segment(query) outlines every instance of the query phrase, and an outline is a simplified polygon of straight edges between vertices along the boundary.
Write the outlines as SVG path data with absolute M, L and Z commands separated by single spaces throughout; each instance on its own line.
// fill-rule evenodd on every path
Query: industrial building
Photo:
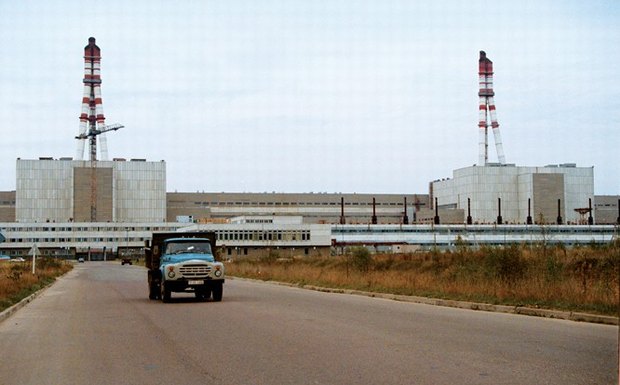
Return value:
M 166 162 L 141 159 L 108 159 L 105 133 L 123 128 L 120 124 L 106 125 L 102 107 L 100 67 L 101 52 L 93 37 L 84 49 L 84 89 L 75 158 L 40 158 L 36 160 L 16 159 L 16 190 L 0 192 L 0 233 L 6 240 L 0 244 L 0 251 L 11 256 L 25 256 L 34 245 L 45 255 L 61 257 L 85 256 L 90 259 L 109 259 L 125 253 L 137 255 L 154 231 L 216 231 L 221 255 L 228 258 L 274 255 L 285 257 L 295 256 L 328 255 L 354 244 L 395 252 L 406 252 L 429 247 L 452 247 L 458 239 L 473 246 L 539 241 L 541 236 L 552 236 L 552 241 L 566 244 L 605 243 L 617 238 L 620 221 L 620 196 L 594 196 L 594 172 L 592 167 L 578 167 L 574 164 L 549 165 L 542 167 L 523 167 L 507 163 L 502 144 L 494 99 L 492 63 L 481 50 L 479 62 L 479 164 L 454 170 L 452 177 L 431 182 L 428 194 L 286 193 L 166 192 Z M 489 162 L 488 129 L 493 131 L 498 162 Z M 89 160 L 81 160 L 88 142 Z
M 442 208 L 464 209 L 470 219 L 469 223 L 524 223 L 589 224 L 595 221 L 595 211 L 590 209 L 595 198 L 593 188 L 594 179 L 592 167 L 577 167 L 573 164 L 551 165 L 543 167 L 520 167 L 510 164 L 488 164 L 484 166 L 472 166 L 454 170 L 452 178 L 431 182 L 432 199 L 437 199 L 437 205 Z
M 38 160 L 17 160 L 15 207 L 15 221 L 21 223 L 62 222 L 131 222 L 160 223 L 166 220 L 166 174 L 165 162 L 148 162 L 142 159 L 103 161 L 77 161 L 65 158 L 61 159 L 42 158 Z M 96 189 L 96 194 L 93 198 L 92 189 Z M 97 209 L 92 211 L 92 204 Z
M 594 198 L 594 176 L 593 167 L 579 167 L 570 163 L 540 167 L 524 167 L 506 163 L 506 159 L 501 138 L 494 99 L 493 78 L 493 64 L 484 51 L 480 51 L 479 66 L 479 161 L 477 165 L 454 170 L 452 178 L 433 181 L 430 185 L 431 200 L 438 208 L 451 209 L 461 209 L 467 213 L 460 223 L 493 223 L 497 224 L 510 223 L 516 224 L 520 223 L 595 224 L 595 214 L 592 205 Z M 493 131 L 497 159 L 497 163 L 489 162 L 489 151 L 488 138 L 489 126 Z M 436 223 L 441 221 L 438 215 Z
M 415 223 L 419 213 L 430 212 L 427 194 L 366 194 L 344 193 L 217 193 L 213 192 L 187 193 L 169 192 L 166 199 L 167 215 L 167 222 L 184 221 L 204 223 L 224 222 L 233 217 L 248 215 L 302 216 L 304 223 L 340 223 L 342 219 L 347 223 L 371 223 L 374 217 L 378 223 Z

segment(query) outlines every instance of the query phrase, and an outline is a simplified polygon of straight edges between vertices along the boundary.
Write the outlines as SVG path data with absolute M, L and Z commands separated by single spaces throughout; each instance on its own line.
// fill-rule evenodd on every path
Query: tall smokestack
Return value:
M 589 208 L 588 225 L 593 225 L 592 207 L 591 197 L 590 199 L 589 197 Z
M 467 224 L 470 225 L 472 224 L 471 209 L 470 204 L 471 206 L 470 198 L 467 198 L 468 212 L 467 220 Z
M 558 199 L 557 204 L 557 210 L 558 214 L 557 219 L 556 221 L 558 225 L 560 225 L 564 222 L 563 221 L 561 214 L 561 199 Z
M 531 225 L 533 223 L 531 215 L 531 198 L 528 198 L 528 214 L 526 220 L 526 224 Z
M 438 201 L 436 197 L 435 199 L 435 209 L 434 224 L 440 224 L 440 219 L 438 213 Z
M 407 213 L 407 199 L 408 198 L 404 197 L 404 209 L 403 224 L 409 224 L 409 221 Z
M 83 81 L 84 87 L 79 129 L 79 136 L 83 136 L 88 132 L 95 132 L 105 126 L 105 119 L 103 111 L 100 85 L 101 83 L 100 69 L 101 55 L 101 50 L 95 43 L 96 39 L 93 37 L 89 37 L 88 44 L 84 49 L 84 77 Z M 90 161 L 96 160 L 97 154 L 97 136 L 93 135 L 89 137 L 89 145 Z M 104 133 L 99 135 L 100 152 L 102 160 L 107 160 L 107 141 Z M 84 153 L 85 138 L 77 141 L 77 147 L 76 160 L 82 160 Z
M 499 164 L 505 164 L 505 156 L 503 150 L 502 142 L 496 115 L 496 108 L 494 102 L 493 79 L 493 62 L 487 58 L 485 51 L 480 51 L 479 66 L 479 121 L 478 125 L 479 129 L 479 165 L 483 166 L 488 163 L 488 138 L 489 116 L 490 118 L 490 124 L 494 135 L 495 145 Z
M 341 197 L 341 209 L 340 224 L 345 224 L 346 222 L 344 214 L 344 197 Z

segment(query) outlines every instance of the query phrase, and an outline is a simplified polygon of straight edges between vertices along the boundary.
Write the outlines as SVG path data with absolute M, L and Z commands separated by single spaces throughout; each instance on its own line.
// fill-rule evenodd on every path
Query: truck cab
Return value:
M 215 233 L 194 232 L 192 233 L 154 233 L 152 247 L 146 247 L 146 262 L 148 270 L 149 299 L 160 299 L 164 302 L 168 302 L 171 298 L 171 292 L 193 292 L 198 299 L 205 301 L 212 297 L 214 302 L 222 301 L 224 277 L 224 265 L 220 262 L 214 261 Z

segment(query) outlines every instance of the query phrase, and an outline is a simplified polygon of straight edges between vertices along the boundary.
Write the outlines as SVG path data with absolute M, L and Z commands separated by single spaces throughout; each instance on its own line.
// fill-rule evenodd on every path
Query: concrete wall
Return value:
M 0 222 L 15 222 L 15 203 L 16 191 L 0 191 Z
M 73 167 L 73 221 L 78 222 L 109 222 L 114 220 L 113 211 L 113 169 L 110 167 Z M 94 214 L 95 216 L 94 221 L 91 217 L 91 210 L 93 197 L 96 201 Z M 96 184 L 95 196 L 93 196 L 92 182 Z
M 536 174 L 527 174 L 531 176 L 533 191 L 532 198 L 533 206 L 531 211 L 534 223 L 556 223 L 558 218 L 558 213 L 563 221 L 565 217 L 563 213 L 566 213 L 564 195 L 564 181 L 563 174 L 541 173 Z M 558 198 L 560 205 L 558 212 Z
M 125 222 L 166 222 L 166 167 L 165 162 L 126 161 L 128 162 L 114 162 L 115 166 L 115 215 L 116 221 Z
M 17 159 L 17 180 L 15 212 L 15 221 L 27 223 L 46 222 L 90 222 L 91 184 L 93 180 L 91 173 L 91 165 L 89 161 L 58 160 L 21 160 Z M 96 180 L 97 222 L 115 221 L 120 222 L 164 222 L 166 217 L 166 183 L 165 162 L 127 161 L 99 161 L 95 164 L 97 169 Z
M 618 221 L 620 217 L 619 206 L 620 199 L 620 195 L 607 195 L 603 196 L 596 196 L 592 204 L 595 213 L 596 223 L 601 224 L 620 224 Z
M 501 214 L 504 223 L 525 223 L 528 212 L 527 207 L 528 199 L 531 199 L 532 216 L 535 221 L 537 213 L 542 213 L 547 222 L 557 220 L 557 199 L 561 199 L 561 215 L 564 223 L 578 223 L 581 215 L 574 210 L 588 206 L 588 199 L 593 199 L 593 167 L 576 167 L 571 165 L 536 167 L 517 167 L 513 165 L 489 165 L 467 167 L 453 171 L 453 178 L 431 182 L 431 199 L 437 197 L 439 208 L 452 208 L 463 209 L 467 217 L 467 198 L 471 200 L 471 214 L 474 223 L 495 223 L 499 214 L 497 198 L 501 198 Z
M 339 223 L 341 212 L 340 199 L 344 197 L 345 211 L 345 218 L 348 223 L 370 223 L 372 214 L 372 201 L 374 196 L 376 203 L 376 214 L 379 223 L 402 223 L 404 207 L 404 200 L 406 196 L 409 220 L 412 221 L 412 211 L 415 207 L 423 209 L 428 207 L 428 195 L 422 194 L 369 194 L 305 193 L 175 193 L 167 193 L 167 221 L 174 221 L 177 216 L 192 216 L 197 222 L 202 222 L 246 215 L 283 215 L 302 216 L 305 223 Z

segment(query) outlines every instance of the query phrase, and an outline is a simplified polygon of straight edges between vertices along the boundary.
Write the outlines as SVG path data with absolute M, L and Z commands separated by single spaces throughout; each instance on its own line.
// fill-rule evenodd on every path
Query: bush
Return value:
M 352 260 L 353 266 L 358 270 L 363 272 L 367 272 L 369 270 L 372 263 L 372 258 L 369 251 L 364 247 L 355 247 L 351 250 Z
M 60 260 L 48 257 L 44 257 L 40 258 L 37 258 L 36 264 L 36 268 L 45 269 L 49 268 L 54 269 L 58 269 L 62 267 L 63 262 Z
M 505 282 L 513 282 L 523 277 L 527 270 L 527 264 L 521 255 L 521 251 L 517 245 L 512 245 L 506 248 L 489 248 L 485 249 L 485 257 L 484 264 L 487 275 L 491 277 L 498 278 Z

